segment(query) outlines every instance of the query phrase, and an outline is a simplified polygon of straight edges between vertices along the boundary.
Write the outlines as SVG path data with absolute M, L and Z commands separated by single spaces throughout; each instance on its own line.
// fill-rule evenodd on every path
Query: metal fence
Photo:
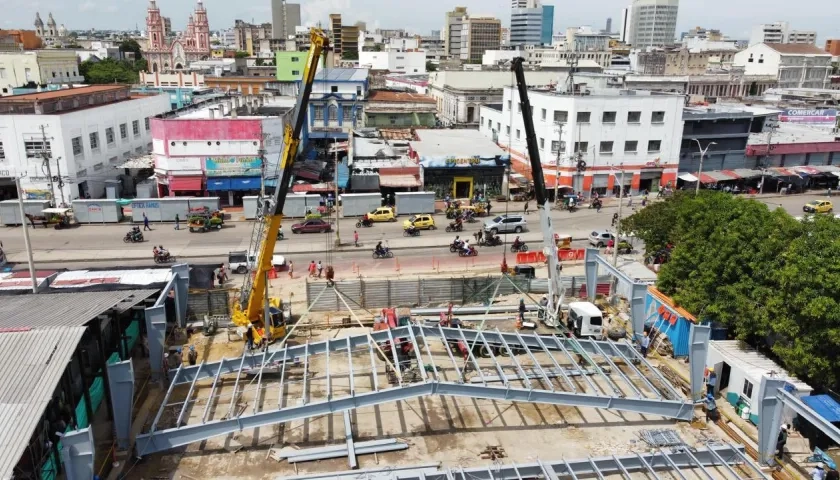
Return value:
M 338 311 L 347 309 L 339 297 L 342 295 L 351 308 L 373 309 L 400 306 L 437 306 L 453 302 L 457 304 L 486 303 L 493 296 L 499 276 L 488 276 L 484 277 L 455 277 L 436 279 L 363 280 L 358 279 L 338 281 L 334 284 L 340 295 L 330 289 L 325 282 L 308 282 L 306 288 L 308 306 L 318 297 L 317 303 L 310 310 L 315 311 Z M 509 277 L 522 291 L 533 294 L 548 293 L 548 279 L 528 279 L 524 277 Z M 583 276 L 562 278 L 568 296 L 576 296 L 586 280 Z M 519 292 L 509 281 L 503 281 L 498 284 L 497 295 L 509 295 Z M 610 281 L 608 276 L 598 277 L 598 284 Z
M 204 315 L 230 315 L 230 311 L 229 290 L 225 289 L 214 290 L 192 291 L 188 295 L 187 310 L 187 319 L 203 319 Z

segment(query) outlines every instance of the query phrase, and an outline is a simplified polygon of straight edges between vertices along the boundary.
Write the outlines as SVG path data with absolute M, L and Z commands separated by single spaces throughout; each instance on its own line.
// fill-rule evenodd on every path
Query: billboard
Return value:
M 826 124 L 833 125 L 836 123 L 838 111 L 835 109 L 787 109 L 780 114 L 778 119 L 782 122 L 816 124 Z
M 258 157 L 211 157 L 205 159 L 205 172 L 207 177 L 222 176 L 262 176 L 262 160 Z
M 477 167 L 502 167 L 508 165 L 510 161 L 508 155 L 493 157 L 487 157 L 471 156 L 467 157 L 441 156 L 420 156 L 419 163 L 425 168 L 454 168 Z

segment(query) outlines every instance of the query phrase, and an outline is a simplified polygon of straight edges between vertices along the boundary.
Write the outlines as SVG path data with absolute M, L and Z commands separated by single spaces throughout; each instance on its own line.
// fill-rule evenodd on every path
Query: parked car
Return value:
M 304 233 L 317 233 L 330 232 L 332 228 L 331 224 L 321 219 L 312 219 L 292 225 L 291 230 L 293 234 Z
M 833 205 L 831 201 L 823 200 L 814 200 L 807 203 L 803 206 L 803 211 L 807 213 L 831 213 L 833 210 Z
M 389 207 L 380 207 L 367 214 L 369 219 L 375 222 L 384 222 L 388 221 L 395 222 L 396 220 L 396 216 L 393 209 Z
M 610 240 L 615 240 L 615 236 L 611 233 L 607 231 L 592 231 L 589 236 L 589 241 L 590 245 L 600 248 L 606 247 Z
M 407 220 L 403 222 L 404 229 L 409 227 L 413 223 L 416 229 L 421 229 L 436 230 L 435 222 L 433 216 L 425 213 L 420 215 L 413 215 Z
M 486 220 L 484 224 L 484 231 L 495 233 L 522 233 L 526 228 L 526 221 L 523 215 L 500 215 L 494 218 Z
M 228 263 L 228 271 L 240 274 L 245 274 L 253 269 L 257 262 L 257 255 L 254 253 L 247 254 L 247 251 L 234 251 L 229 252 Z M 272 265 L 276 270 L 286 265 L 285 258 L 281 255 L 274 254 L 272 258 Z

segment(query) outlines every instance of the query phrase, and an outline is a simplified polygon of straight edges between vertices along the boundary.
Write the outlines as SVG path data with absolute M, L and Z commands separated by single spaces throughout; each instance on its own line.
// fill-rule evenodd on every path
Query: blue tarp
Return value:
M 260 177 L 235 177 L 230 179 L 230 189 L 238 191 L 255 190 L 260 190 Z
M 230 178 L 208 178 L 206 182 L 207 190 L 210 191 L 227 191 L 231 189 L 230 184 Z
M 337 186 L 342 189 L 347 188 L 349 182 L 350 176 L 350 171 L 346 161 L 346 159 L 338 164 L 337 173 Z
M 801 400 L 822 417 L 830 422 L 840 422 L 840 404 L 833 397 L 823 394 L 821 395 L 814 395 L 802 397 Z

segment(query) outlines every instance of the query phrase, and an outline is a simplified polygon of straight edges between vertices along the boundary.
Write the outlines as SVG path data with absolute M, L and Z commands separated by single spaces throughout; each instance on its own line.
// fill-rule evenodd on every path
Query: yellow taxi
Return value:
M 806 213 L 831 213 L 833 210 L 833 205 L 831 201 L 823 200 L 814 200 L 809 202 L 803 206 L 803 211 Z
M 388 222 L 386 221 L 395 222 L 396 220 L 396 216 L 393 209 L 389 207 L 380 207 L 368 213 L 367 215 L 370 220 L 376 222 Z
M 432 215 L 426 214 L 421 214 L 419 215 L 413 215 L 407 220 L 403 222 L 403 228 L 406 229 L 413 224 L 418 229 L 435 230 L 436 228 L 435 222 Z

